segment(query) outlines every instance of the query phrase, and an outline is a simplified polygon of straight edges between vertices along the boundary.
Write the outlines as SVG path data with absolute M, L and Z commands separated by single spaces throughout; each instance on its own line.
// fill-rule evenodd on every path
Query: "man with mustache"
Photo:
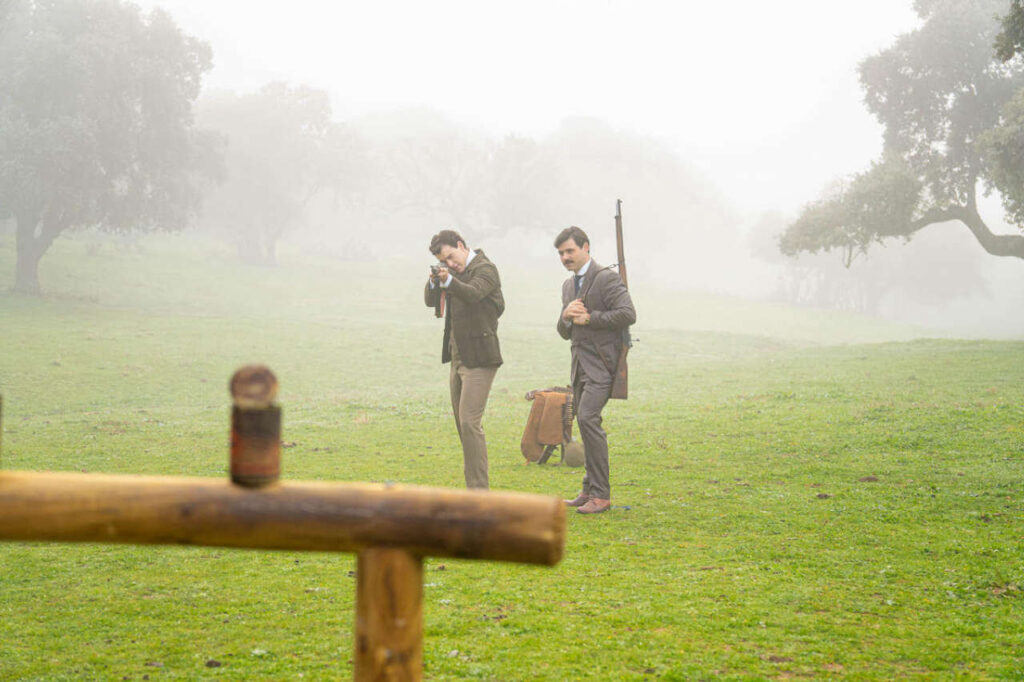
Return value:
M 556 328 L 563 338 L 571 341 L 571 380 L 575 401 L 578 423 L 585 450 L 585 474 L 579 495 L 565 503 L 582 514 L 602 513 L 610 508 L 609 466 L 607 436 L 602 427 L 602 411 L 610 396 L 623 339 L 622 330 L 635 322 L 636 314 L 628 291 L 618 274 L 609 268 L 603 268 L 591 259 L 589 238 L 582 229 L 573 225 L 559 233 L 554 243 L 563 266 L 572 273 L 562 286 L 562 311 Z

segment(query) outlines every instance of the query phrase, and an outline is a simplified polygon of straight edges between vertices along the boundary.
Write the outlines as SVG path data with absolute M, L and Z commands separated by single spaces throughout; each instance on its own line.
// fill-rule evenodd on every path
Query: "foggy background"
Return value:
M 456 229 L 505 270 L 560 269 L 550 239 L 570 223 L 589 231 L 598 260 L 614 262 L 614 204 L 622 198 L 630 279 L 647 285 L 864 313 L 971 337 L 1024 335 L 1024 281 L 1020 259 L 990 257 L 959 223 L 928 227 L 909 242 L 874 248 L 847 270 L 836 253 L 784 257 L 776 239 L 806 205 L 842 177 L 863 170 L 882 150 L 882 129 L 863 106 L 856 65 L 920 24 L 910 1 L 872 0 L 858 3 L 810 1 L 707 3 L 532 1 L 503 5 L 465 1 L 348 3 L 147 0 L 137 3 L 146 11 L 162 7 L 185 33 L 209 44 L 213 61 L 194 109 L 197 127 L 216 135 L 223 156 L 209 182 L 201 213 L 184 234 L 214 238 L 255 268 L 323 256 L 344 263 L 400 258 L 429 264 L 429 236 L 443 227 Z M 1020 233 L 1002 221 L 1003 210 L 996 196 L 987 198 L 981 212 L 995 232 Z

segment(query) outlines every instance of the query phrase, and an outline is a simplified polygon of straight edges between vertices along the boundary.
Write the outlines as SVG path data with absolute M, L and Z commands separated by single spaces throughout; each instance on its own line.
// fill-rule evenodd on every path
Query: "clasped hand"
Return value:
M 585 325 L 590 323 L 590 314 L 581 299 L 575 299 L 568 304 L 564 310 L 562 316 L 565 320 L 577 325 Z
M 445 266 L 439 266 L 436 271 L 436 275 L 434 271 L 431 272 L 430 280 L 436 284 L 440 284 L 445 282 L 448 278 L 449 274 L 448 268 Z

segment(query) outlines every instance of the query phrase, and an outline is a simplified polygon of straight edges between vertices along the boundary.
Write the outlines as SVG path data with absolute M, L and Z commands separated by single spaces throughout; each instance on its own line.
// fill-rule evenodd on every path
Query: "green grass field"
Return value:
M 927 339 L 928 332 L 863 318 L 697 295 L 674 296 L 636 282 L 634 292 L 638 313 L 629 402 L 611 402 L 605 414 L 612 451 L 613 511 L 595 518 L 570 514 L 566 558 L 554 568 L 430 559 L 425 568 L 424 675 L 431 680 L 644 680 L 832 678 L 1024 679 L 1024 343 Z M 439 364 L 441 326 L 421 303 L 424 263 L 351 264 L 285 261 L 276 269 L 246 268 L 178 237 L 143 240 L 143 252 L 90 251 L 82 241 L 63 240 L 42 261 L 43 299 L 0 294 L 0 387 L 4 400 L 1 466 L 5 469 L 226 476 L 229 376 L 241 364 L 265 361 L 279 376 L 284 417 L 284 477 L 461 486 L 461 456 L 447 404 L 447 370 Z M 354 611 L 354 556 L 197 548 L 0 543 L 0 680 L 185 679 L 276 680 L 350 678 Z M 502 270 L 509 307 L 501 328 L 504 357 L 486 415 L 493 487 L 562 496 L 577 491 L 581 469 L 524 464 L 517 445 L 529 407 L 525 391 L 567 381 L 568 347 L 553 330 L 562 271 L 553 257 L 530 271 Z M 0 241 L 0 287 L 13 281 L 13 243 Z

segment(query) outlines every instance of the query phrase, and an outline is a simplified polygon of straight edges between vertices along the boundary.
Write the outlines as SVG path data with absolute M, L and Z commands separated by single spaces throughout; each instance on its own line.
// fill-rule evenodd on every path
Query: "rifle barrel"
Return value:
M 616 237 L 618 264 L 618 270 L 623 284 L 628 288 L 628 281 L 624 251 L 623 233 L 621 207 L 622 202 L 621 199 L 617 199 L 615 220 L 616 228 Z

